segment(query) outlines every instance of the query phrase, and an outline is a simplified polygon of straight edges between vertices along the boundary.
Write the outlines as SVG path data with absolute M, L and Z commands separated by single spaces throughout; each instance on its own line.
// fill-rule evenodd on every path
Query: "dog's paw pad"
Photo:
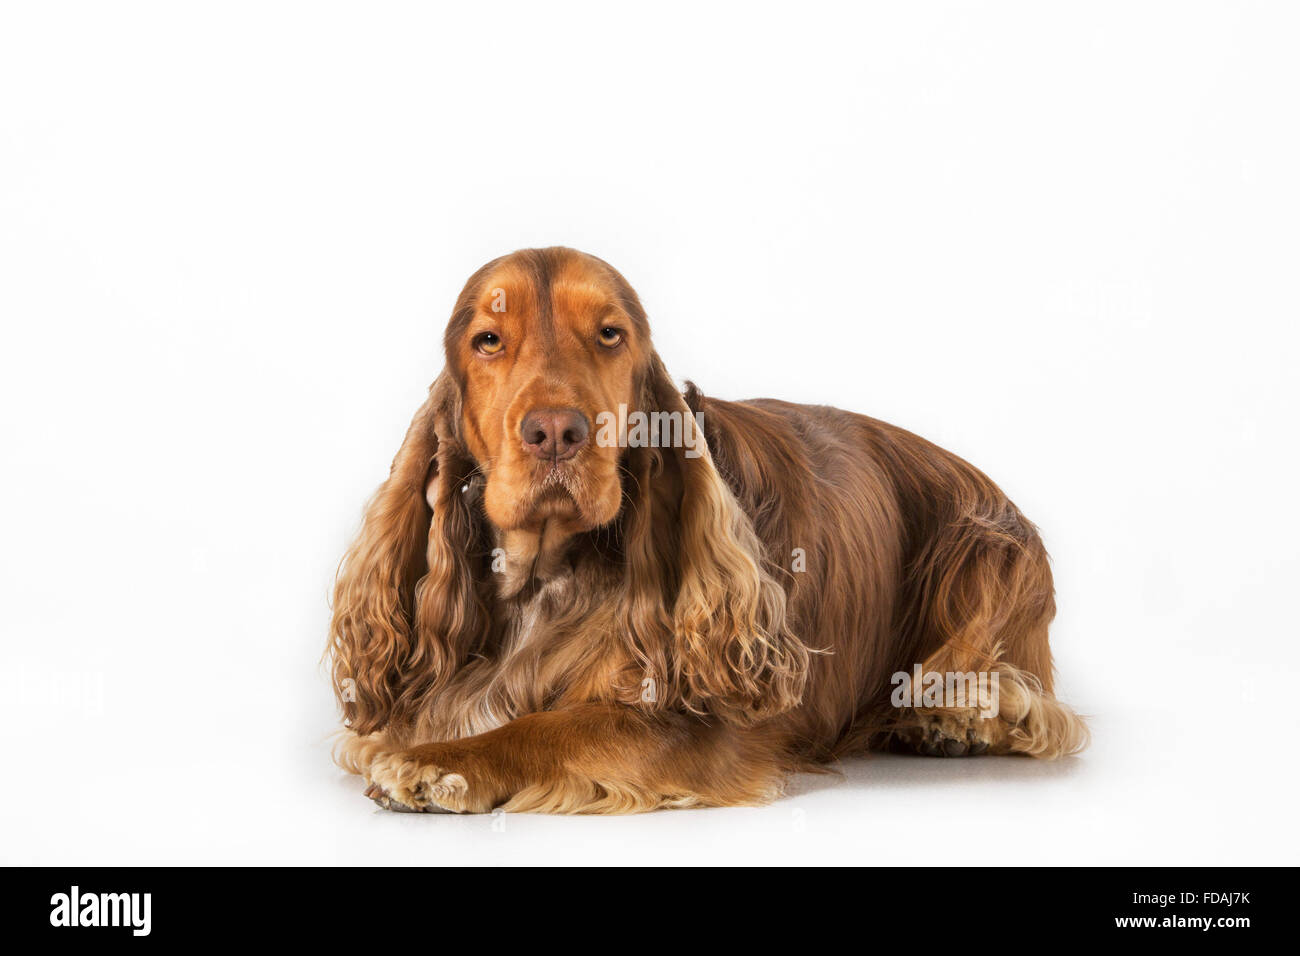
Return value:
M 989 751 L 991 745 L 987 735 L 987 728 L 981 723 L 976 726 L 962 726 L 961 722 L 927 715 L 919 725 L 895 731 L 888 740 L 888 749 L 894 752 L 917 753 L 927 756 L 949 758 L 981 755 Z
M 364 792 L 364 796 L 368 797 L 377 805 L 383 809 L 398 813 L 450 813 L 455 812 L 440 806 L 434 802 L 421 800 L 419 806 L 411 806 L 392 797 L 387 791 L 375 784 L 371 784 Z
M 969 751 L 969 746 L 966 742 L 950 738 L 943 741 L 943 747 L 944 755 L 950 757 L 957 757 L 966 756 Z

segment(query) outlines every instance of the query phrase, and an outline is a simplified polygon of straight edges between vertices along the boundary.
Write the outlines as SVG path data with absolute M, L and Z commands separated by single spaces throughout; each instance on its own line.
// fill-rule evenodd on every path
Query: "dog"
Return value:
M 1048 628 L 1056 610 L 1048 556 L 1036 528 L 985 475 L 956 456 L 902 429 L 845 410 L 773 400 L 725 401 L 675 386 L 652 343 L 646 313 L 628 280 L 599 257 L 558 247 L 518 251 L 484 265 L 465 284 L 444 334 L 446 366 L 428 391 L 338 573 L 327 654 L 346 727 L 335 758 L 367 782 L 365 793 L 385 808 L 399 811 L 617 813 L 668 807 L 748 805 L 774 800 L 791 774 L 882 747 L 931 755 L 1020 754 L 1051 759 L 1083 748 L 1085 723 L 1054 696 Z M 945 695 L 952 677 L 991 677 L 998 694 Z

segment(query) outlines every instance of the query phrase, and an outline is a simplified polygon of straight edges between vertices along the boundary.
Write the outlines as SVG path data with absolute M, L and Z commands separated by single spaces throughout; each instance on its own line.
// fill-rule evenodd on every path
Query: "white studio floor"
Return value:
M 456 816 L 387 814 L 362 797 L 360 783 L 331 767 L 325 744 L 293 743 L 293 734 L 251 726 L 238 745 L 214 733 L 211 751 L 170 740 L 151 752 L 141 728 L 95 727 L 81 735 L 85 752 L 41 751 L 34 740 L 18 741 L 17 777 L 0 795 L 0 814 L 4 821 L 3 862 L 55 864 L 510 864 L 514 863 L 689 864 L 829 863 L 906 865 L 957 864 L 1283 864 L 1297 860 L 1294 763 L 1285 748 L 1283 712 L 1257 705 L 1245 722 L 1180 717 L 1179 694 L 1165 694 L 1141 709 L 1108 706 L 1093 719 L 1094 745 L 1081 756 L 1050 764 L 1019 758 L 936 759 L 885 754 L 846 762 L 838 775 L 797 777 L 785 798 L 768 807 L 655 812 L 634 817 Z

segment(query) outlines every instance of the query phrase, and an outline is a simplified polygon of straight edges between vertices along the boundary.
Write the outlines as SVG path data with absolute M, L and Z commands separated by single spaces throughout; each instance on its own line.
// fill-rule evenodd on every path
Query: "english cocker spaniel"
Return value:
M 1048 627 L 1055 610 L 1049 560 L 1035 528 L 988 478 L 965 461 L 908 432 L 859 414 L 768 399 L 733 403 L 677 389 L 652 344 L 645 310 L 623 275 L 598 258 L 562 247 L 521 251 L 490 262 L 469 278 L 445 332 L 446 365 L 419 409 L 338 573 L 328 654 L 347 728 L 336 758 L 367 781 L 366 794 L 390 810 L 611 812 L 759 803 L 774 798 L 789 773 L 883 746 L 939 756 L 1012 753 L 1051 758 L 1080 749 L 1087 738 L 1083 721 L 1053 696 Z

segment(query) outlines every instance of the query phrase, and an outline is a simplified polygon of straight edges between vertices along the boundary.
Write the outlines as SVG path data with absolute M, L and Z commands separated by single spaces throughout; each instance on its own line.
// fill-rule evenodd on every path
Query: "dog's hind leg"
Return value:
M 890 747 L 941 756 L 987 753 L 1017 753 L 1049 759 L 1075 752 L 1087 745 L 1088 733 L 1082 719 L 1053 696 L 1048 627 L 1055 613 L 1052 578 L 1047 555 L 1036 530 L 1005 498 L 972 510 L 940 530 L 922 557 L 918 573 L 919 625 L 926 632 L 921 646 L 935 648 L 921 664 L 922 674 L 942 677 L 944 693 L 898 713 L 889 740 Z M 968 691 L 973 678 L 979 699 L 953 699 L 952 685 Z

